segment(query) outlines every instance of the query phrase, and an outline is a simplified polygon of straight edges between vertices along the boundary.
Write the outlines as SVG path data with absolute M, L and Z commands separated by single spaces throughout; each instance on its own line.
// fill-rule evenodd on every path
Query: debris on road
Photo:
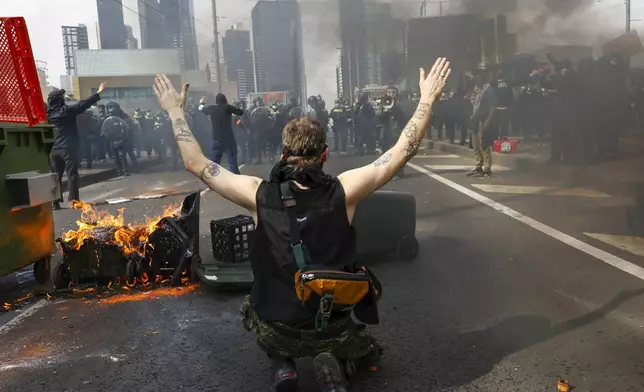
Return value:
M 109 280 L 108 289 L 112 289 L 113 284 L 120 285 L 120 278 L 124 277 L 127 288 L 139 284 L 147 288 L 153 283 L 160 284 L 169 279 L 171 285 L 176 286 L 182 283 L 187 283 L 187 276 L 194 258 L 198 258 L 199 194 L 194 193 L 186 197 L 181 207 L 167 206 L 162 215 L 153 218 L 145 217 L 146 222 L 141 224 L 126 224 L 123 215 L 125 209 L 119 209 L 118 214 L 114 215 L 107 211 L 94 209 L 89 203 L 75 202 L 73 207 L 82 210 L 81 219 L 77 221 L 78 229 L 67 231 L 57 241 L 63 253 L 63 261 L 54 271 L 54 284 L 56 288 L 75 287 L 82 281 L 91 280 L 98 283 L 103 277 Z
M 563 392 L 569 392 L 570 390 L 570 386 L 568 382 L 564 380 L 559 380 L 558 383 L 558 391 Z

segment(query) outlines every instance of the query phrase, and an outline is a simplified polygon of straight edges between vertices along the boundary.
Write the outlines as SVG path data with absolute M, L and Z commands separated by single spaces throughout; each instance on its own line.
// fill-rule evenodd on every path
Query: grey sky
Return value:
M 97 48 L 97 34 L 96 29 L 97 13 L 95 0 L 0 0 L 0 16 L 24 16 L 27 22 L 34 51 L 35 58 L 48 63 L 50 83 L 56 86 L 60 84 L 59 76 L 65 73 L 62 43 L 61 26 L 83 24 L 88 25 L 90 44 L 90 48 Z M 309 80 L 309 91 L 316 90 L 324 95 L 334 93 L 335 63 L 334 53 L 337 39 L 329 36 L 336 35 L 334 31 L 326 32 L 326 26 L 335 31 L 335 23 L 320 23 L 324 17 L 334 17 L 324 9 L 311 13 L 317 16 L 318 22 L 309 29 L 309 38 L 305 52 L 307 59 L 307 75 L 316 81 Z M 211 8 L 211 0 L 194 0 L 195 6 L 197 39 L 200 47 L 200 62 L 202 67 L 211 58 L 212 31 Z M 257 0 L 217 0 L 218 13 L 221 18 L 219 28 L 222 33 L 234 22 L 242 22 L 249 28 L 250 12 Z M 624 0 L 597 0 L 597 6 L 606 22 L 619 26 L 624 24 Z M 124 9 L 125 22 L 133 27 L 135 36 L 139 37 L 138 15 Z M 633 0 L 632 19 L 644 19 L 644 0 Z M 123 0 L 124 5 L 136 11 L 136 0 Z M 644 23 L 636 20 L 632 27 L 642 30 Z M 323 50 L 330 53 L 319 53 Z M 407 8 L 410 0 L 406 0 Z M 397 7 L 404 7 L 402 3 Z M 305 38 L 307 33 L 305 24 Z M 429 13 L 435 12 L 430 9 Z

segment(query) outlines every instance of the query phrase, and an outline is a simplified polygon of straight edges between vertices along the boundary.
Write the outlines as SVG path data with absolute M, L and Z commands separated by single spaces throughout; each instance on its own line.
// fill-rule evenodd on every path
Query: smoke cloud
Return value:
M 519 51 L 528 53 L 538 51 L 550 45 L 588 45 L 597 49 L 605 42 L 616 37 L 622 33 L 621 20 L 606 18 L 607 11 L 614 11 L 614 7 L 623 5 L 618 3 L 600 2 L 593 0 L 465 0 L 461 1 L 445 1 L 441 4 L 436 1 L 428 1 L 425 16 L 433 16 L 469 13 L 490 16 L 496 13 L 508 14 L 508 31 L 517 34 L 518 46 Z M 341 45 L 339 31 L 338 1 L 347 0 L 300 0 L 302 19 L 304 50 L 308 95 L 321 94 L 327 101 L 336 96 L 336 67 L 339 61 L 338 49 Z M 420 2 L 411 2 L 407 0 L 362 0 L 366 3 L 375 2 L 396 4 L 392 8 L 392 17 L 404 19 L 420 17 Z
M 336 78 L 336 67 L 339 61 L 339 53 L 338 48 L 341 46 L 339 28 L 338 0 L 327 0 L 322 2 L 300 1 L 301 18 L 302 24 L 305 67 L 307 82 L 307 92 L 308 96 L 320 94 L 327 103 L 332 102 L 337 95 Z
M 448 11 L 458 13 L 463 12 L 480 14 L 486 16 L 496 13 L 504 13 L 508 15 L 509 31 L 517 34 L 519 50 L 525 52 L 532 52 L 543 48 L 549 45 L 587 45 L 597 48 L 604 42 L 615 37 L 621 33 L 619 26 L 613 21 L 606 19 L 606 9 L 616 5 L 612 3 L 603 3 L 592 0 L 490 0 L 486 1 L 474 0 L 467 0 L 459 7 L 451 7 Z

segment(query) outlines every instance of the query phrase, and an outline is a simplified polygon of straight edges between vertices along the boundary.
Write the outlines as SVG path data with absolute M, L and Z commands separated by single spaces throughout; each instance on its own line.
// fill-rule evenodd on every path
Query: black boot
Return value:
M 294 361 L 291 359 L 272 359 L 272 365 L 271 372 L 273 378 L 272 381 L 272 392 L 293 392 L 297 390 L 298 379 L 298 375 Z
M 347 382 L 341 366 L 337 359 L 331 353 L 322 353 L 315 357 L 313 361 L 316 378 L 319 386 L 322 392 L 347 392 Z

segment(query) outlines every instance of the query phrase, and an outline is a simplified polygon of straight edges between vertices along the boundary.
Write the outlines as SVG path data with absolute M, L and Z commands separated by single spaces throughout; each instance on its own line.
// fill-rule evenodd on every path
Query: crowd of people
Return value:
M 476 69 L 464 72 L 450 90 L 444 92 L 435 107 L 432 127 L 438 139 L 446 139 L 451 143 L 467 144 L 468 136 L 480 163 L 471 175 L 486 176 L 491 175 L 489 146 L 496 140 L 512 136 L 521 136 L 525 139 L 551 140 L 550 158 L 552 162 L 581 164 L 619 157 L 618 138 L 631 121 L 644 117 L 644 89 L 628 90 L 628 68 L 626 62 L 618 56 L 605 56 L 597 60 L 582 60 L 575 63 L 569 60 L 560 60 L 548 55 L 549 64 L 539 64 L 529 73 L 523 74 L 509 67 L 498 67 L 494 69 L 483 64 Z

